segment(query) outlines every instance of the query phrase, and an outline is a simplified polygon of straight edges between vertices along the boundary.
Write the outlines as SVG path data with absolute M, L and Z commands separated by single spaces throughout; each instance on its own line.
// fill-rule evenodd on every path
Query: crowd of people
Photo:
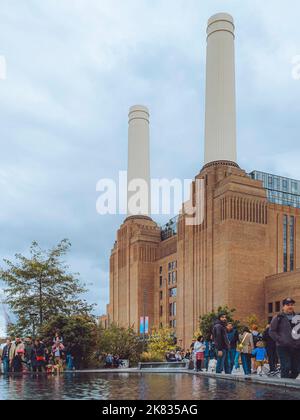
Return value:
M 300 318 L 295 315 L 295 301 L 290 298 L 283 300 L 282 312 L 273 318 L 272 323 L 266 327 L 265 331 L 260 332 L 258 326 L 252 325 L 250 329 L 245 327 L 242 331 L 238 331 L 234 324 L 227 321 L 227 317 L 225 313 L 220 313 L 214 325 L 211 337 L 207 340 L 200 336 L 192 342 L 190 358 L 196 371 L 202 371 L 204 368 L 207 372 L 209 367 L 218 374 L 231 374 L 235 371 L 240 371 L 241 365 L 245 375 L 257 374 L 261 375 L 265 373 L 270 376 L 280 374 L 283 379 L 297 379 L 300 373 L 300 336 L 295 329 L 295 320 L 300 323 Z
M 187 362 L 195 371 L 210 370 L 219 374 L 224 373 L 228 375 L 239 371 L 247 375 L 256 374 L 281 375 L 282 378 L 297 379 L 300 373 L 300 317 L 295 314 L 295 300 L 288 298 L 283 301 L 281 313 L 273 318 L 271 324 L 266 327 L 264 331 L 259 330 L 257 325 L 240 329 L 234 323 L 229 322 L 225 313 L 220 313 L 213 326 L 211 336 L 206 338 L 199 336 L 197 340 L 193 340 L 191 347 L 186 352 L 179 349 L 166 353 L 166 362 Z M 13 341 L 8 339 L 5 344 L 0 350 L 0 365 L 3 374 L 11 373 L 34 372 L 59 373 L 65 370 L 71 371 L 80 369 L 82 358 L 80 351 L 75 345 L 66 344 L 60 334 L 56 332 L 50 347 L 41 340 L 28 337 L 24 339 L 17 338 Z M 128 367 L 118 355 L 106 354 L 102 359 L 105 363 L 105 368 L 113 368 Z
M 60 373 L 66 370 L 70 370 L 79 369 L 81 356 L 76 346 L 70 345 L 65 345 L 63 339 L 58 332 L 56 333 L 51 346 L 47 346 L 43 341 L 37 338 L 33 340 L 30 336 L 23 339 L 17 337 L 13 340 L 7 339 L 5 344 L 0 350 L 0 362 L 2 374 L 31 372 Z
M 107 369 L 117 369 L 125 367 L 126 363 L 125 361 L 121 359 L 119 355 L 118 355 L 107 354 L 103 356 L 104 361 L 105 359 L 105 363 L 104 367 Z

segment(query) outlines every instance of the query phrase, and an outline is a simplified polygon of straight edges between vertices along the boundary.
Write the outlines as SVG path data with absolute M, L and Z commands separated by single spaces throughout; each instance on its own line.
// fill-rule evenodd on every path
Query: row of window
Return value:
M 172 298 L 176 298 L 177 296 L 177 288 L 171 288 L 173 289 L 169 289 L 169 297 Z M 162 302 L 163 298 L 163 291 L 160 291 L 160 299 Z
M 169 316 L 172 317 L 176 317 L 177 313 L 177 303 L 175 302 L 173 302 L 169 304 Z M 160 317 L 164 316 L 163 315 L 163 307 L 161 304 L 160 309 Z
M 169 262 L 168 265 L 168 270 L 169 272 L 177 269 L 177 261 L 172 261 L 174 262 Z M 164 267 L 160 266 L 160 270 L 159 271 L 161 276 L 163 273 L 163 268 Z
M 175 271 L 168 273 L 168 284 L 171 285 L 171 284 L 173 285 L 177 283 L 177 272 Z
M 293 216 L 284 215 L 283 226 L 283 244 L 284 272 L 288 272 L 288 260 L 290 264 L 290 271 L 294 271 L 295 261 L 295 217 Z M 288 242 L 290 246 L 289 252 L 289 256 L 288 253 Z
M 168 273 L 168 283 L 169 287 L 171 285 L 175 285 L 177 282 L 177 272 L 176 271 Z M 161 275 L 159 280 L 160 288 L 164 287 L 163 286 L 163 278 Z
M 253 171 L 250 175 L 253 179 L 259 180 L 263 182 L 263 186 L 268 190 L 268 197 L 269 201 L 276 204 L 300 208 L 300 181 L 274 175 L 269 174 L 262 172 L 257 171 Z
M 268 312 L 269 314 L 273 314 L 274 312 L 279 313 L 281 310 L 281 302 L 275 302 L 275 304 L 273 303 L 269 303 L 268 306 Z
M 289 193 L 294 194 L 300 194 L 300 181 L 298 181 L 284 177 L 279 176 L 265 173 L 263 172 L 255 171 L 250 174 L 253 179 L 262 180 L 264 187 L 270 189 Z
M 168 265 L 168 270 L 169 272 L 177 269 L 177 261 L 173 261 L 175 262 L 170 262 Z
M 175 302 L 173 302 L 169 304 L 169 313 L 170 317 L 176 317 L 177 309 L 177 303 Z
M 171 320 L 169 323 L 170 328 L 176 329 L 177 323 L 177 321 L 175 320 Z M 163 324 L 161 321 L 160 326 L 160 328 L 163 328 Z
M 268 193 L 268 200 L 272 203 L 280 205 L 288 206 L 298 208 L 300 208 L 300 195 L 295 195 L 269 190 Z

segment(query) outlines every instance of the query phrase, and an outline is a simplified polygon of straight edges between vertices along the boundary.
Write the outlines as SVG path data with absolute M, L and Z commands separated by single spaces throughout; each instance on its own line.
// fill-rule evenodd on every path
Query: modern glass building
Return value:
M 168 222 L 168 223 L 161 227 L 161 240 L 164 241 L 172 237 L 177 234 L 177 225 L 179 217 L 180 216 L 176 216 Z
M 300 208 L 300 181 L 295 180 L 259 171 L 254 171 L 249 174 L 252 179 L 262 181 L 263 185 L 266 189 L 268 193 L 268 198 L 271 203 L 299 208 Z

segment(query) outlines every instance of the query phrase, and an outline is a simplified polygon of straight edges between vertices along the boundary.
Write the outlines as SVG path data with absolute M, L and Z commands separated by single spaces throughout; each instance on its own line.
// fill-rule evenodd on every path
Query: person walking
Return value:
M 241 357 L 243 369 L 246 376 L 251 375 L 251 368 L 252 352 L 254 349 L 254 344 L 253 337 L 249 329 L 250 328 L 245 328 L 242 335 L 240 335 L 239 340 L 240 338 L 240 343 L 238 347 L 241 353 Z
M 204 361 L 204 354 L 206 346 L 205 346 L 203 337 L 201 336 L 200 335 L 195 343 L 194 348 L 196 364 L 196 370 L 197 372 L 202 371 L 202 364 Z
M 3 372 L 4 374 L 8 374 L 10 371 L 10 352 L 11 346 L 12 344 L 10 339 L 8 339 L 7 338 L 6 343 L 1 352 L 1 356 L 0 358 L 2 362 L 3 366 Z
M 213 330 L 213 341 L 214 341 L 217 353 L 217 361 L 216 374 L 222 374 L 225 368 L 225 363 L 228 356 L 228 352 L 230 348 L 230 344 L 228 340 L 226 327 L 227 325 L 227 318 L 226 314 L 222 313 L 218 316 L 218 319 L 215 323 Z
M 300 315 L 296 315 L 295 310 L 295 300 L 291 298 L 288 298 L 283 301 L 282 313 L 273 318 L 269 332 L 271 337 L 276 343 L 281 365 L 281 377 L 284 379 L 297 379 L 300 373 Z
M 227 334 L 228 340 L 230 344 L 230 348 L 228 352 L 228 356 L 227 360 L 225 364 L 225 370 L 227 374 L 232 374 L 234 366 L 235 366 L 236 355 L 236 351 L 237 345 L 239 341 L 239 335 L 237 330 L 234 326 L 233 323 L 228 323 L 227 328 Z
M 271 375 L 275 373 L 277 370 L 278 359 L 276 343 L 272 338 L 270 335 L 270 324 L 268 324 L 263 334 L 263 340 L 265 343 L 269 362 L 270 372 Z

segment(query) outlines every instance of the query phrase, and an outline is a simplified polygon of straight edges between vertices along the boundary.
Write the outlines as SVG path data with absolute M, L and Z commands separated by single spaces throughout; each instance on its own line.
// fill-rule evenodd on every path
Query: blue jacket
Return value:
M 265 348 L 255 348 L 257 349 L 253 350 L 252 355 L 257 359 L 255 360 L 261 362 L 267 360 L 267 352 Z

